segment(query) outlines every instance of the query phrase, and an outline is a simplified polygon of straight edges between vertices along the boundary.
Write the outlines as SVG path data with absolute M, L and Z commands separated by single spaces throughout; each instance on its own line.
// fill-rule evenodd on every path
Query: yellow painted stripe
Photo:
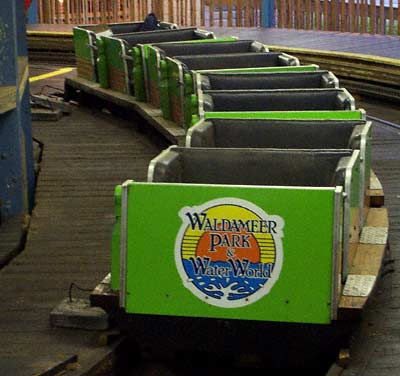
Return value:
M 48 36 L 57 37 L 63 36 L 66 37 L 71 37 L 73 36 L 73 32 L 63 31 L 40 31 L 28 30 L 27 32 L 27 36 L 45 36 L 50 37 Z
M 58 70 L 47 73 L 40 75 L 32 77 L 30 77 L 29 82 L 34 82 L 45 79 L 53 77 L 59 75 L 63 74 L 68 73 L 75 69 L 76 68 L 68 67 L 66 68 L 62 68 Z

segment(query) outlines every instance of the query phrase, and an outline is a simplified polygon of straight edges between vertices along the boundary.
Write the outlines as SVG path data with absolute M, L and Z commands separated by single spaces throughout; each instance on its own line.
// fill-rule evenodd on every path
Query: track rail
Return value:
M 367 115 L 367 119 L 393 128 L 398 129 L 400 130 L 400 124 L 399 124 L 389 121 L 379 118 L 373 116 Z
M 341 85 L 347 88 L 353 93 L 374 97 L 383 100 L 388 100 L 400 102 L 400 60 L 370 55 L 331 51 L 327 51 L 279 46 L 269 46 L 271 51 L 282 51 L 295 56 L 304 64 L 317 64 L 322 68 L 332 71 L 340 80 Z
M 388 100 L 400 102 L 400 60 L 396 59 L 360 54 L 356 54 L 344 52 L 326 51 L 272 45 L 270 46 L 271 51 L 282 51 L 293 55 L 299 58 L 302 63 L 307 64 L 316 64 L 323 68 L 331 71 L 340 78 L 342 85 L 351 90 L 352 93 L 378 98 L 384 100 Z M 27 31 L 29 56 L 31 61 L 41 61 L 71 64 L 75 61 L 72 34 L 71 32 L 63 32 Z
M 28 49 L 29 58 L 31 62 L 61 63 L 68 64 L 75 63 L 75 59 L 72 32 L 57 32 L 35 31 L 27 31 Z

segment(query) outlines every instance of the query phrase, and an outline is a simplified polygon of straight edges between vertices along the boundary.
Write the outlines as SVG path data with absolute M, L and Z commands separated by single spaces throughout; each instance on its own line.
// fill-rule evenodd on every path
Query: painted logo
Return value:
M 197 207 L 185 207 L 178 213 L 183 222 L 176 239 L 175 250 L 176 265 L 185 287 L 189 289 L 194 295 L 211 305 L 228 308 L 241 307 L 252 303 L 269 293 L 274 284 L 278 280 L 283 260 L 282 242 L 284 221 L 280 216 L 269 215 L 252 203 L 244 200 L 233 198 L 222 198 L 207 202 Z

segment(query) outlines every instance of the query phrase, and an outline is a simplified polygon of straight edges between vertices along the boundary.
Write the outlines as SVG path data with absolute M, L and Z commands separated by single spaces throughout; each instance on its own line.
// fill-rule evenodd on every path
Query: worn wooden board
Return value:
M 164 119 L 161 115 L 161 110 L 155 108 L 151 105 L 144 102 L 138 102 L 131 96 L 108 89 L 103 89 L 96 83 L 84 79 L 77 76 L 75 71 L 73 72 L 66 78 L 65 83 L 66 89 L 71 88 L 82 91 L 88 94 L 127 109 L 135 111 L 152 126 L 171 142 L 179 145 L 183 145 L 185 138 L 185 130 L 173 122 Z
M 375 276 L 377 281 L 382 265 L 387 244 L 364 244 L 358 243 L 349 266 L 349 275 L 368 275 Z M 355 296 L 346 296 L 342 295 L 339 302 L 339 316 L 349 317 L 349 315 L 355 316 L 361 313 L 365 306 L 370 296 L 361 297 Z M 383 227 L 388 228 L 388 213 L 386 208 L 370 208 L 366 219 L 365 226 L 372 227 Z

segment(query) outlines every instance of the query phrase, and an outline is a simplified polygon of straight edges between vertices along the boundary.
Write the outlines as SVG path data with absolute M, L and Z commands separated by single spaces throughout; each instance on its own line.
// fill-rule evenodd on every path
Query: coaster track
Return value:
M 396 59 L 368 55 L 331 51 L 326 51 L 280 46 L 269 46 L 271 51 L 281 51 L 296 56 L 301 60 L 303 64 L 317 64 L 323 69 L 331 70 L 340 79 L 342 86 L 351 90 L 353 94 L 365 95 L 385 100 L 400 102 L 400 60 Z M 30 61 L 34 62 L 43 61 L 55 63 L 71 64 L 75 64 L 74 50 L 72 37 L 72 33 L 68 32 L 56 32 L 28 31 L 28 48 Z

